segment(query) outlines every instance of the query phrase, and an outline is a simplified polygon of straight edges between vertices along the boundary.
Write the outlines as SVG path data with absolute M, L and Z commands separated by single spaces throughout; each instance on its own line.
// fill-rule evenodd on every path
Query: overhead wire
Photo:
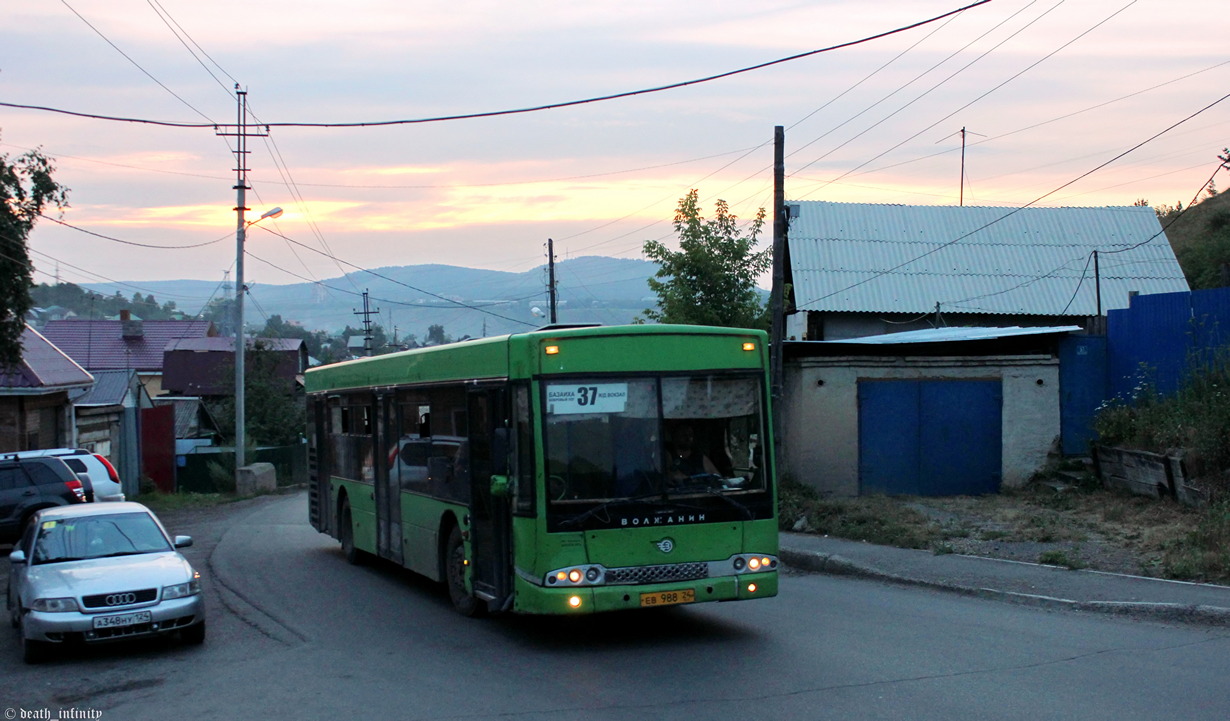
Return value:
M 1130 0 L 1127 4 L 1089 28 L 990 89 L 914 134 L 870 159 L 837 177 L 837 181 L 857 170 L 862 168 L 934 128 L 941 123 L 950 119 L 956 114 L 978 102 L 1023 75 L 1100 27 L 1136 3 L 1138 0 Z
M 1100 251 L 1091 251 L 1086 258 L 1085 265 L 1072 296 L 1059 315 L 1065 315 L 1078 295 L 1095 252 L 1101 255 L 1111 255 L 1134 250 L 1165 234 L 1166 230 L 1197 203 L 1199 196 L 1213 181 L 1220 170 L 1225 169 L 1224 164 L 1219 164 L 1212 174 L 1201 186 L 1196 192 L 1189 206 L 1173 216 L 1155 233 L 1143 240 L 1130 246 L 1112 250 Z M 1032 284 L 1054 275 L 1067 267 L 1073 261 L 1069 260 L 1058 267 L 1042 275 L 1030 279 L 1006 289 L 990 293 L 974 296 L 957 301 L 950 301 L 945 304 L 954 307 L 971 301 L 1004 294 Z
M 164 84 L 121 49 L 96 27 L 83 16 L 65 0 L 59 0 L 67 8 L 109 45 L 145 75 L 186 106 L 205 119 L 210 120 L 208 116 Z
M 1227 94 L 1104 162 L 1023 205 L 1013 209 L 1001 216 L 953 239 L 884 270 L 874 272 L 871 276 L 811 300 L 796 307 L 801 309 L 833 296 L 881 278 L 953 245 L 1007 219 L 1046 198 L 1104 168 L 1185 123 L 1209 110 L 1229 98 L 1230 94 Z M 977 296 L 966 300 L 971 300 L 987 296 Z
M 143 243 L 121 239 L 91 231 L 44 214 L 38 213 L 39 217 L 67 228 L 89 235 L 103 239 L 127 245 L 155 249 L 177 250 L 199 248 L 215 244 L 234 236 L 230 233 L 214 240 L 194 244 L 173 246 Z
M 227 87 L 199 57 L 184 39 L 185 36 L 191 38 L 157 0 L 147 0 L 147 3 L 168 29 L 189 53 L 214 80 L 230 98 L 234 98 L 235 94 L 231 88 Z M 193 39 L 192 44 L 200 49 Z M 236 85 L 239 83 L 232 78 Z
M 977 1 L 930 18 L 854 40 L 800 53 L 737 69 L 690 80 L 576 100 L 512 109 L 410 119 L 374 121 L 319 123 L 293 122 L 262 123 L 267 127 L 374 127 L 441 122 L 522 114 L 583 105 L 667 91 L 710 82 L 810 57 L 867 43 L 924 26 L 987 3 L 992 0 Z M 217 123 L 201 124 L 104 115 L 66 110 L 52 107 L 0 102 L 0 106 L 22 109 L 29 109 L 103 120 L 186 128 L 216 127 Z

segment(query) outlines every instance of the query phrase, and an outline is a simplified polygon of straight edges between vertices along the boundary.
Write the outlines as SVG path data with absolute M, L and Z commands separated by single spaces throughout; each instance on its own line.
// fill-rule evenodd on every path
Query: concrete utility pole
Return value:
M 364 355 L 369 358 L 372 354 L 372 344 L 373 336 L 371 328 L 371 315 L 380 313 L 380 309 L 371 310 L 369 300 L 369 292 L 367 288 L 362 292 L 363 304 L 363 311 L 356 310 L 353 314 L 363 316 L 364 338 Z
M 268 136 L 268 129 L 249 131 L 246 122 L 246 92 L 236 84 L 237 122 L 236 126 L 219 126 L 215 134 L 236 138 L 236 178 L 237 204 L 234 209 L 237 214 L 236 237 L 236 266 L 234 350 L 235 366 L 235 470 L 237 484 L 239 480 L 239 469 L 246 465 L 245 450 L 245 349 L 243 306 L 246 288 L 244 281 L 244 250 L 246 230 L 249 223 L 245 222 L 247 180 L 247 137 L 252 136 Z M 282 213 L 280 208 L 262 215 L 261 219 L 268 217 L 276 217 Z

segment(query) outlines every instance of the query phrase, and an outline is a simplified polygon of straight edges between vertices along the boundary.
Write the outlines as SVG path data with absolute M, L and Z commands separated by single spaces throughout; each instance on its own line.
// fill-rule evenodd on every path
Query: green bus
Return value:
M 350 563 L 376 556 L 445 584 L 454 607 L 465 615 L 507 611 L 534 614 L 572 614 L 775 596 L 778 588 L 778 531 L 767 374 L 767 335 L 760 331 L 677 325 L 562 326 L 371 357 L 310 369 L 307 374 L 310 476 L 309 517 L 314 528 L 339 540 Z

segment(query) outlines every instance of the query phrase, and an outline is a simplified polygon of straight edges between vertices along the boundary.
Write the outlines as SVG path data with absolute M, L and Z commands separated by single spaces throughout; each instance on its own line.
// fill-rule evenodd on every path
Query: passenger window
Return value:
M 12 466 L 0 468 L 0 491 L 11 490 L 22 488 L 28 485 L 25 475 L 21 471 L 20 467 Z
M 26 464 L 26 470 L 35 485 L 52 485 L 63 481 L 64 480 L 48 467 L 40 463 Z

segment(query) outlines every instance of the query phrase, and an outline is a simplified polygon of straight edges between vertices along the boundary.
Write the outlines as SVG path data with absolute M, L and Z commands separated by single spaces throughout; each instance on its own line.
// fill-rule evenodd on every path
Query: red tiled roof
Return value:
M 21 335 L 22 351 L 22 362 L 18 367 L 7 372 L 0 368 L 0 395 L 6 390 L 12 392 L 31 392 L 41 390 L 49 392 L 93 385 L 94 379 L 88 372 L 36 331 L 27 326 Z
M 187 338 L 202 338 L 217 335 L 212 321 L 196 320 L 159 320 L 129 321 L 141 326 L 141 335 L 127 338 L 123 334 L 124 322 L 119 320 L 52 320 L 44 326 L 43 335 L 83 367 L 90 370 L 117 369 L 131 369 L 144 372 L 161 372 L 163 365 L 163 353 L 169 342 Z

